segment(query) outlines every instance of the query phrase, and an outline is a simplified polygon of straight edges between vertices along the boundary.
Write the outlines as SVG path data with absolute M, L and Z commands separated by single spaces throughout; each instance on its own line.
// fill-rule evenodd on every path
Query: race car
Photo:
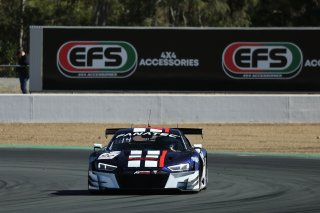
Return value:
M 110 189 L 132 189 L 136 190 L 141 189 L 176 189 L 182 191 L 191 191 L 198 192 L 207 187 L 208 179 L 207 153 L 201 144 L 194 144 L 193 147 L 185 135 L 192 134 L 202 135 L 202 129 L 198 128 L 148 128 L 131 128 L 105 129 L 106 136 L 114 135 L 108 145 L 104 147 L 100 144 L 94 144 L 94 149 L 89 158 L 88 181 L 88 191 L 93 192 L 102 191 Z

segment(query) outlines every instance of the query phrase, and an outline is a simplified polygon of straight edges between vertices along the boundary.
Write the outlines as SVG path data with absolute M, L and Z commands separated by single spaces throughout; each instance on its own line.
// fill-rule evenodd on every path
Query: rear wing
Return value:
M 122 128 L 107 128 L 105 131 L 105 136 L 107 139 L 108 135 L 114 135 L 117 131 L 121 129 Z
M 201 135 L 203 138 L 203 133 L 202 128 L 174 128 L 172 129 L 177 129 L 183 133 L 183 134 L 188 135 Z M 121 129 L 122 128 L 107 128 L 105 131 L 105 136 L 107 139 L 108 135 L 114 135 L 117 131 Z
M 180 130 L 183 134 L 188 135 L 186 134 L 191 135 L 201 135 L 202 138 L 203 136 L 203 132 L 202 130 L 204 129 L 200 128 L 178 128 L 176 129 Z

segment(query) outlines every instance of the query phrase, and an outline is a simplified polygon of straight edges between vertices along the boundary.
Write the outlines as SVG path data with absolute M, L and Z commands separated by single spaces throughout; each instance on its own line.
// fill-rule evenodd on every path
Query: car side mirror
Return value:
M 96 151 L 102 149 L 102 144 L 94 144 L 94 151 Z
M 194 144 L 193 147 L 199 154 L 200 152 L 200 151 L 202 148 L 203 147 L 202 144 Z

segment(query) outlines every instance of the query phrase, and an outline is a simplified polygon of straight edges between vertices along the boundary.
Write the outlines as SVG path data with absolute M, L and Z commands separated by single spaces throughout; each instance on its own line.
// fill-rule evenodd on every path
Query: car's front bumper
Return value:
M 192 171 L 173 173 L 146 174 L 133 174 L 125 173 L 115 175 L 114 173 L 108 173 L 93 171 L 88 171 L 88 189 L 91 190 L 117 189 L 175 189 L 191 191 L 199 191 L 199 171 Z

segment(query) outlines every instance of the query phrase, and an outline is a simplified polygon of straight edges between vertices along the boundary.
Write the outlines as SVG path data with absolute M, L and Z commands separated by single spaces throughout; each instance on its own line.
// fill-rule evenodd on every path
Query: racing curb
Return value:
M 218 151 L 208 150 L 206 151 L 210 154 L 223 155 L 230 155 L 246 157 L 253 157 L 257 156 L 262 157 L 283 157 L 296 158 L 315 159 L 320 159 L 320 153 L 268 153 L 260 152 L 262 153 L 252 152 L 236 152 Z M 0 148 L 7 148 L 28 149 L 63 149 L 84 150 L 91 150 L 93 146 L 74 146 L 44 145 L 35 145 L 23 144 L 25 145 L 18 144 L 20 145 L 14 144 L 0 144 Z

